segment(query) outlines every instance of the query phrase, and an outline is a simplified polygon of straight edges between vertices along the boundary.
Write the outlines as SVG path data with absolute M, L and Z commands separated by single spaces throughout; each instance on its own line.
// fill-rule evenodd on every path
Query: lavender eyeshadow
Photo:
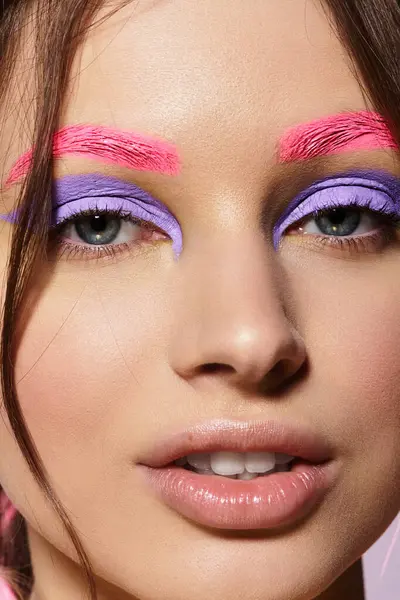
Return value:
M 116 178 L 99 174 L 85 174 L 81 175 L 68 175 L 53 182 L 51 227 L 54 227 L 75 214 L 91 209 L 107 210 L 120 210 L 142 220 L 150 222 L 163 230 L 172 240 L 172 246 L 175 256 L 179 256 L 182 250 L 182 235 L 180 227 L 176 219 L 163 204 L 148 193 L 134 184 L 122 181 Z M 1 215 L 1 219 L 15 223 L 18 217 L 17 210 L 7 215 Z
M 330 176 L 319 180 L 296 196 L 289 204 L 274 226 L 273 235 L 274 250 L 278 249 L 280 237 L 289 226 L 313 212 L 319 210 L 328 210 L 337 204 L 345 207 L 354 202 L 361 208 L 367 207 L 373 210 L 384 211 L 390 214 L 396 213 L 400 214 L 400 180 L 395 176 L 381 170 L 358 170 L 334 176 Z

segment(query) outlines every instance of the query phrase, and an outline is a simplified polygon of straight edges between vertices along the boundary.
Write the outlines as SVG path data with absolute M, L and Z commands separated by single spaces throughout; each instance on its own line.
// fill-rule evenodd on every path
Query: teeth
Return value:
M 245 458 L 243 453 L 227 452 L 217 452 L 211 454 L 211 467 L 214 472 L 219 475 L 223 475 L 228 476 L 240 474 L 244 471 L 244 464 Z
M 187 468 L 188 464 L 200 474 L 214 474 L 244 480 L 250 480 L 254 478 L 259 474 L 261 475 L 275 471 L 281 472 L 290 470 L 290 463 L 294 457 L 283 453 L 261 452 L 250 452 L 244 453 L 236 452 L 225 451 L 221 452 L 192 454 L 176 460 L 174 464 Z
M 196 469 L 196 472 L 199 474 L 210 475 L 214 475 L 214 471 L 213 473 L 212 469 Z
M 258 452 L 252 453 L 250 452 L 245 454 L 245 466 L 246 470 L 250 473 L 264 473 L 274 469 L 275 465 L 275 453 L 263 452 Z
M 211 467 L 210 454 L 192 454 L 188 456 L 187 457 L 187 461 L 189 464 L 197 469 L 206 470 L 211 469 Z
M 249 473 L 246 469 L 245 471 L 237 476 L 238 479 L 243 480 L 250 480 L 258 477 L 259 476 L 255 473 Z

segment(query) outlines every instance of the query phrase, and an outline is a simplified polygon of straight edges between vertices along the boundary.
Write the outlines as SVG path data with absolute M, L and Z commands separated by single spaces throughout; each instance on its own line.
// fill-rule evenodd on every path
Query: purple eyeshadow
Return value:
M 172 240 L 172 247 L 176 258 L 180 255 L 183 246 L 181 229 L 177 220 L 168 210 L 165 205 L 145 191 L 132 183 L 125 182 L 116 178 L 99 174 L 86 174 L 82 175 L 70 175 L 54 181 L 52 191 L 52 208 L 51 227 L 55 227 L 71 217 L 78 217 L 80 212 L 91 210 L 115 210 L 153 224 L 163 230 Z M 8 214 L 0 214 L 0 219 L 14 224 L 18 217 L 18 211 L 13 211 Z
M 149 222 L 160 228 L 171 237 L 173 250 L 176 256 L 179 256 L 182 250 L 182 235 L 180 227 L 176 219 L 163 204 L 145 191 L 132 183 L 128 183 L 112 177 L 96 174 L 87 174 L 85 175 L 69 175 L 55 181 L 53 185 L 53 205 L 51 226 L 54 227 L 80 212 L 88 210 L 120 210 L 125 214 L 129 214 L 133 217 Z
M 294 198 L 275 224 L 273 232 L 273 242 L 275 250 L 277 250 L 281 236 L 286 229 L 291 225 L 307 216 L 311 217 L 313 212 L 327 210 L 338 205 L 345 207 L 351 204 L 355 204 L 361 208 L 367 208 L 378 211 L 382 211 L 390 215 L 396 214 L 400 216 L 400 179 L 384 171 L 372 170 L 360 170 L 345 173 L 334 177 L 330 176 L 317 181 Z
M 57 226 L 65 220 L 87 210 L 116 210 L 155 225 L 164 231 L 172 240 L 172 247 L 176 258 L 181 254 L 183 245 L 181 228 L 177 220 L 161 202 L 136 185 L 112 177 L 99 174 L 86 174 L 84 175 L 69 175 L 55 181 L 53 185 L 53 201 L 51 227 Z M 326 177 L 317 181 L 297 195 L 288 205 L 275 224 L 273 230 L 273 245 L 277 251 L 280 239 L 286 229 L 293 224 L 318 211 L 328 210 L 339 205 L 344 207 L 354 205 L 385 213 L 389 216 L 396 215 L 400 217 L 400 179 L 384 170 L 357 170 Z M 0 219 L 14 223 L 18 217 L 15 211 L 7 215 L 0 215 Z

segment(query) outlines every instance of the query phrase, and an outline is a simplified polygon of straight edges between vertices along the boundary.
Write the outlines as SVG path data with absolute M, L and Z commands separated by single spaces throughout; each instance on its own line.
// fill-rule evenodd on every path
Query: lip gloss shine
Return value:
M 306 464 L 297 464 L 291 471 L 269 474 L 249 481 L 237 480 L 215 475 L 202 475 L 174 465 L 162 468 L 140 467 L 146 480 L 165 504 L 182 515 L 202 525 L 219 529 L 238 529 L 242 530 L 275 528 L 291 524 L 308 514 L 319 502 L 331 486 L 336 474 L 336 462 L 331 462 L 320 465 Z
M 339 461 L 335 459 L 335 451 L 326 438 L 299 423 L 268 421 L 245 422 L 216 419 L 210 422 L 197 424 L 181 431 L 169 432 L 157 440 L 136 463 L 137 470 L 159 499 L 170 508 L 199 524 L 218 529 L 270 529 L 292 524 L 312 511 L 333 485 L 339 472 Z M 295 457 L 290 471 L 272 472 L 250 480 L 235 479 L 213 474 L 203 474 L 186 469 L 174 461 L 195 453 L 211 453 L 220 451 L 249 452 L 267 452 L 282 453 Z

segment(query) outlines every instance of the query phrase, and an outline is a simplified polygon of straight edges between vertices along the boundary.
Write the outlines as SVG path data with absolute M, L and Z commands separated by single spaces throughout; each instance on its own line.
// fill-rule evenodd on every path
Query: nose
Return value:
M 177 374 L 192 383 L 203 376 L 223 378 L 235 385 L 250 389 L 272 390 L 281 385 L 298 371 L 306 361 L 306 349 L 302 337 L 286 317 L 279 280 L 279 265 L 273 250 L 266 250 L 265 239 L 252 237 L 242 241 L 214 239 L 214 243 L 208 241 L 207 248 L 189 248 L 181 260 L 178 298 L 175 307 L 175 317 L 170 346 L 170 363 Z

